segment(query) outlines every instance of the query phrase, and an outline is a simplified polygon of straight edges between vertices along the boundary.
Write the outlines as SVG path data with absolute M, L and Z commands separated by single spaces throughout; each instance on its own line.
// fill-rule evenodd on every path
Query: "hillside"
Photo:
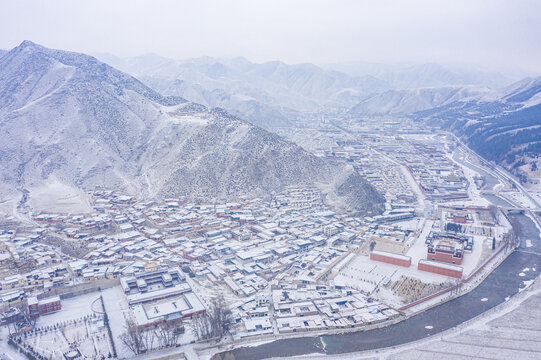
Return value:
M 383 198 L 349 165 L 317 158 L 294 144 L 218 109 L 211 110 L 178 97 L 164 97 L 132 77 L 87 55 L 49 49 L 26 41 L 0 58 L 0 128 L 4 136 L 0 139 L 1 193 L 3 199 L 25 198 L 34 199 L 41 194 L 47 194 L 48 198 L 56 196 L 49 189 L 58 189 L 58 196 L 74 189 L 88 190 L 97 188 L 118 189 L 147 198 L 177 196 L 208 200 L 240 195 L 266 196 L 271 192 L 278 192 L 291 185 L 315 185 L 323 190 L 327 201 L 338 209 L 370 213 L 379 211 Z
M 426 88 L 402 90 L 390 90 L 368 97 L 350 109 L 348 113 L 351 116 L 382 115 L 404 115 L 441 106 L 468 98 L 475 97 L 488 92 L 488 89 L 477 88 L 473 87 L 442 87 L 440 88 Z
M 428 110 L 418 112 L 413 116 L 417 119 L 452 130 L 465 140 L 470 147 L 487 159 L 497 162 L 515 173 L 524 183 L 539 184 L 538 169 L 541 165 L 540 157 L 541 153 L 541 78 L 528 78 L 509 86 L 498 93 L 494 93 L 488 96 L 458 101 Z

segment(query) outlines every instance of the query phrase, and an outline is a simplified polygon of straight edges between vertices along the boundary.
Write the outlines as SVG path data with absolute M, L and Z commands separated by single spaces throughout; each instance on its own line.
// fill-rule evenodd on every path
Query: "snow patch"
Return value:
M 529 287 L 535 280 L 536 279 L 531 279 L 533 280 L 527 280 L 522 282 L 522 285 L 523 283 L 524 287 L 519 287 L 519 290 L 517 291 L 521 292 Z
M 53 210 L 64 213 L 74 213 L 89 212 L 91 209 L 89 202 L 88 195 L 80 189 L 68 185 L 61 182 L 54 177 L 50 177 L 47 181 L 40 186 L 29 188 L 30 193 L 29 202 L 33 209 L 44 211 L 49 211 Z

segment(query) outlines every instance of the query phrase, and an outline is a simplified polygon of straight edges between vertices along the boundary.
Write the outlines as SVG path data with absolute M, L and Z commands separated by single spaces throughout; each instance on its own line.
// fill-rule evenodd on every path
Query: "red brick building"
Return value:
M 463 272 L 463 268 L 460 266 L 444 263 L 441 263 L 433 261 L 424 260 L 420 260 L 418 264 L 418 270 L 434 273 L 459 279 L 461 279 Z
M 38 301 L 36 297 L 29 298 L 28 303 L 29 311 L 31 316 L 38 316 L 47 314 L 55 312 L 61 310 L 61 302 L 60 297 L 57 296 L 46 299 L 43 299 Z
M 390 264 L 395 265 L 406 267 L 411 267 L 411 257 L 392 253 L 381 251 L 375 250 L 370 253 L 370 259 L 374 261 L 378 261 Z
M 461 265 L 463 258 L 463 253 L 462 249 L 458 249 L 450 243 L 445 243 L 441 242 L 434 246 L 429 246 L 427 253 L 427 260 L 443 262 L 451 264 Z

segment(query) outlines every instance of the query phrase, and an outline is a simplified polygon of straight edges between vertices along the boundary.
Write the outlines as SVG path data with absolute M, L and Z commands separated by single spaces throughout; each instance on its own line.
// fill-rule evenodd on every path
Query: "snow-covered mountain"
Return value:
M 132 77 L 87 55 L 50 49 L 26 41 L 0 58 L 0 168 L 0 193 L 3 200 L 23 194 L 31 199 L 39 194 L 55 197 L 48 189 L 93 189 L 97 187 L 122 190 L 145 197 L 185 196 L 189 198 L 211 199 L 239 195 L 265 196 L 272 192 L 278 192 L 291 185 L 315 185 L 324 191 L 327 202 L 341 209 L 352 209 L 362 213 L 379 212 L 383 197 L 349 165 L 315 157 L 294 144 L 219 109 L 210 109 L 177 97 L 164 97 Z
M 370 75 L 382 80 L 389 84 L 393 89 L 410 89 L 435 87 L 464 86 L 487 87 L 493 89 L 497 89 L 506 86 L 519 79 L 528 76 L 526 72 L 506 69 L 497 71 L 495 70 L 489 70 L 472 65 L 444 65 L 436 63 L 410 64 L 406 63 L 384 64 L 361 62 L 349 62 L 345 63 L 330 64 L 323 66 L 326 68 L 341 71 L 353 76 L 359 76 Z
M 491 92 L 487 88 L 467 87 L 442 87 L 440 88 L 425 88 L 402 90 L 390 90 L 368 97 L 350 109 L 349 115 L 354 116 L 379 115 L 403 115 L 412 113 L 441 106 L 454 102 L 470 98 L 475 98 Z
M 278 61 L 257 64 L 240 57 L 232 59 L 201 58 L 185 60 L 172 60 L 152 54 L 138 57 L 121 59 L 107 54 L 96 54 L 100 59 L 136 77 L 154 89 L 166 95 L 178 95 L 190 100 L 212 107 L 221 107 L 236 115 L 241 116 L 253 123 L 268 128 L 290 125 L 292 115 L 296 112 L 316 111 L 324 107 L 350 107 L 368 95 L 388 89 L 387 83 L 370 76 L 354 77 L 340 72 L 325 70 L 312 64 L 289 65 Z
M 513 171 L 525 181 L 539 181 L 539 173 L 536 169 L 541 168 L 541 77 L 524 79 L 501 90 L 475 97 L 449 103 L 442 106 L 416 113 L 414 117 L 420 120 L 452 130 L 460 136 L 476 151 L 484 157 L 497 162 Z
M 533 78 L 529 77 L 508 86 L 509 87 L 504 88 L 503 93 L 502 100 L 508 103 L 520 103 L 523 108 L 534 106 L 541 103 L 541 77 L 537 77 Z
M 414 64 L 384 64 L 357 62 L 326 65 L 322 68 L 311 64 L 289 65 L 278 61 L 256 64 L 241 57 L 230 59 L 219 59 L 207 57 L 184 60 L 174 60 L 151 54 L 130 58 L 119 58 L 109 54 L 97 54 L 100 59 L 136 77 L 150 87 L 163 94 L 179 96 L 210 107 L 220 107 L 255 124 L 269 129 L 292 126 L 311 118 L 309 114 L 325 109 L 346 110 L 352 107 L 351 115 L 400 115 L 441 106 L 456 101 L 479 96 L 509 84 L 516 79 L 517 73 L 510 74 L 478 68 L 472 65 L 443 65 L 434 63 Z

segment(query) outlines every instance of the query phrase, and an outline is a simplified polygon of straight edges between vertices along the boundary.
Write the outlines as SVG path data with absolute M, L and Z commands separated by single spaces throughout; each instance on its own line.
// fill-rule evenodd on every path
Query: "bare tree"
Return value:
M 183 333 L 184 329 L 180 321 L 167 321 L 158 325 L 155 329 L 154 333 L 159 343 L 160 347 L 169 347 L 176 346 L 178 342 L 179 336 Z
M 8 330 L 8 334 L 10 335 L 14 333 L 17 333 L 19 330 L 17 319 L 16 315 L 11 317 L 5 320 L 5 323 Z
M 145 349 L 144 344 L 143 337 L 143 333 L 139 327 L 131 320 L 128 320 L 124 328 L 124 331 L 120 334 L 119 338 L 133 353 L 137 355 L 141 353 Z
M 498 207 L 492 204 L 488 206 L 488 210 L 493 219 L 494 223 L 498 223 Z
M 150 331 L 145 331 L 142 333 L 142 337 L 144 348 L 149 350 L 154 348 L 154 343 L 156 339 L 156 335 L 154 332 Z
M 220 339 L 228 332 L 232 319 L 232 312 L 227 306 L 223 297 L 223 295 L 213 299 L 210 309 L 202 315 L 196 317 L 193 322 L 192 329 L 195 336 L 199 339 L 203 339 L 216 338 Z
M 16 333 L 29 326 L 34 327 L 36 322 L 36 318 L 31 315 L 26 301 L 22 301 L 11 308 L 9 312 L 10 314 L 6 319 L 6 323 L 8 330 L 9 334 Z
M 124 345 L 137 355 L 154 348 L 154 345 L 157 340 L 159 348 L 172 347 L 177 345 L 180 335 L 183 333 L 184 329 L 180 321 L 169 321 L 161 323 L 152 329 L 143 329 L 135 324 L 132 320 L 128 320 L 123 332 L 118 336 Z
M 194 334 L 199 340 L 203 339 L 207 339 L 211 337 L 211 323 L 210 318 L 206 312 L 205 314 L 194 316 L 192 324 L 192 330 Z
M 27 301 L 25 301 L 18 304 L 17 307 L 21 313 L 26 323 L 31 326 L 34 327 L 36 323 L 37 317 L 38 316 L 31 316 Z

